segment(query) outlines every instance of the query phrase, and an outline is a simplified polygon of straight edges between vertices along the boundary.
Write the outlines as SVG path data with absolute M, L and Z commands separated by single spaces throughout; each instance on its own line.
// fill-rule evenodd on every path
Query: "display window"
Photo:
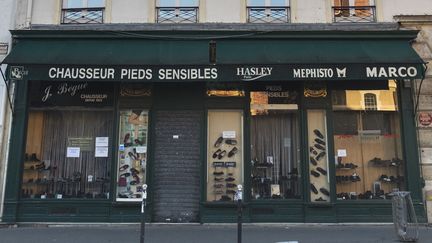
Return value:
M 238 185 L 243 183 L 243 112 L 235 110 L 208 110 L 208 132 L 207 155 L 207 201 L 233 201 Z
M 308 129 L 309 161 L 310 194 L 310 200 L 314 203 L 323 203 L 330 202 L 330 190 L 329 169 L 328 146 L 326 116 L 326 110 L 307 110 Z
M 300 155 L 299 130 L 297 96 L 297 92 L 283 90 L 281 86 L 268 86 L 262 91 L 254 91 L 250 92 L 251 102 L 250 106 L 251 110 L 251 125 L 250 129 L 251 143 L 251 162 L 252 166 L 251 173 L 251 193 L 252 199 L 292 199 L 301 197 L 300 168 Z
M 119 131 L 117 174 L 117 201 L 141 201 L 143 186 L 146 182 L 147 150 L 148 130 L 148 111 L 140 109 L 126 109 L 120 111 L 119 122 L 120 122 Z
M 21 197 L 30 199 L 61 199 L 72 198 L 105 199 L 110 198 L 110 176 L 109 172 L 111 157 L 109 150 L 112 127 L 112 111 L 94 110 L 68 110 L 66 106 L 61 109 L 45 110 L 33 110 L 29 112 L 28 119 L 26 152 L 24 158 Z
M 338 200 L 359 200 L 382 199 L 390 199 L 390 192 L 397 190 L 405 190 L 404 165 L 401 143 L 400 116 L 398 111 L 397 94 L 397 83 L 391 80 L 388 84 L 388 90 L 337 90 L 332 92 L 333 108 L 333 120 L 336 163 L 336 187 Z

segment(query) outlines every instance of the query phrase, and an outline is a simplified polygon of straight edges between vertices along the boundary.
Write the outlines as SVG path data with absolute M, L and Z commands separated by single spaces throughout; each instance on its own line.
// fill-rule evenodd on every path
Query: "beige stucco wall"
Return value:
M 200 19 L 201 22 L 209 22 L 232 23 L 237 23 L 246 22 L 245 18 L 242 18 L 242 15 L 245 16 L 242 12 L 245 12 L 246 4 L 246 0 L 208 0 L 206 1 L 200 1 L 201 5 L 201 8 L 203 4 L 201 2 L 204 2 L 204 11 L 199 12 L 205 12 L 201 14 L 202 16 Z
M 31 17 L 31 24 L 56 24 L 60 23 L 60 0 L 33 0 L 33 4 L 32 9 L 33 9 Z
M 154 9 L 154 4 L 150 3 L 153 1 L 131 0 L 111 0 L 111 23 L 137 23 L 154 22 L 154 19 L 150 18 L 148 9 Z

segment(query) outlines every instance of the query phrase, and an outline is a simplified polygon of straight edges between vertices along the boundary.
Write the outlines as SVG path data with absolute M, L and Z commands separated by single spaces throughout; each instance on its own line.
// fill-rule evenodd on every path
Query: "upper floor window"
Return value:
M 248 19 L 247 22 L 252 23 L 286 23 L 290 22 L 290 9 L 289 0 L 248 0 L 247 10 L 248 16 L 247 14 Z
M 365 110 L 377 110 L 377 102 L 376 95 L 371 93 L 368 93 L 364 94 L 364 102 Z
M 157 23 L 194 23 L 198 22 L 198 0 L 158 0 L 157 3 L 158 3 L 156 8 L 157 12 Z
M 375 0 L 334 0 L 333 7 L 333 22 L 376 22 L 376 15 Z
M 104 18 L 105 0 L 63 0 L 62 11 L 62 24 L 96 24 L 104 22 Z

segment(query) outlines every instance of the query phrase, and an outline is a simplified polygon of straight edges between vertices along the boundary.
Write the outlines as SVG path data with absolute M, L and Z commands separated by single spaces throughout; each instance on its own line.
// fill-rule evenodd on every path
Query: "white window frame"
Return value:
M 264 5 L 260 6 L 261 5 L 252 5 L 250 4 L 250 0 L 247 1 L 247 6 L 250 7 L 273 7 L 277 5 L 271 5 L 272 0 L 264 0 Z M 285 0 L 285 4 L 282 6 L 276 6 L 279 7 L 290 7 L 290 0 Z
M 160 7 L 177 7 L 175 8 L 180 7 L 199 7 L 199 0 L 195 0 L 196 4 L 194 5 L 188 6 L 190 5 L 181 5 L 182 0 L 175 0 L 175 2 L 173 6 L 162 6 L 160 2 L 164 0 L 157 0 L 157 6 Z
M 68 6 L 68 2 L 71 1 L 75 1 L 73 0 L 63 0 L 62 9 L 73 9 L 73 7 L 66 7 Z M 88 7 L 88 2 L 90 1 L 86 0 L 80 0 L 82 4 L 82 6 L 78 8 L 92 8 L 94 7 Z M 102 0 L 103 2 L 101 6 L 97 7 L 94 8 L 104 8 L 105 8 L 106 2 L 105 0 Z

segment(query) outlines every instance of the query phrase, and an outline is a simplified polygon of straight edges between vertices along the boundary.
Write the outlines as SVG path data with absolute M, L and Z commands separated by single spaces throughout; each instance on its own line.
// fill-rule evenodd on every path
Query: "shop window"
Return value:
M 61 19 L 62 24 L 95 24 L 104 23 L 105 0 L 63 0 L 62 11 L 62 21 Z
M 344 110 L 338 107 L 333 106 L 333 127 L 335 128 L 334 141 L 336 160 L 336 187 L 338 200 L 369 200 L 371 199 L 382 200 L 390 198 L 389 193 L 395 190 L 405 190 L 404 169 L 404 164 L 401 144 L 400 117 L 396 100 L 394 97 L 397 93 L 397 84 L 393 81 L 389 81 L 389 90 L 373 90 L 374 97 L 380 97 L 380 103 L 374 102 L 376 110 L 368 110 L 366 105 L 364 106 L 359 105 L 362 101 L 362 96 L 366 91 L 366 96 L 373 93 L 372 91 L 346 90 L 347 104 Z M 351 126 L 350 131 L 357 130 L 357 133 L 352 133 L 340 132 L 346 126 L 341 124 L 347 123 L 348 117 L 357 121 L 355 129 Z
M 290 22 L 290 0 L 248 0 L 247 3 L 247 22 L 252 23 L 286 23 Z
M 333 0 L 333 22 L 346 22 L 350 23 L 363 22 L 376 22 L 376 17 L 375 0 Z
M 243 183 L 243 115 L 242 111 L 232 110 L 208 110 L 208 132 L 207 155 L 207 201 L 233 201 L 238 185 Z
M 253 199 L 292 199 L 301 197 L 300 170 L 298 109 L 297 100 L 297 92 L 289 91 L 283 89 L 279 86 L 267 86 L 265 91 L 256 91 L 250 92 L 251 102 L 251 126 L 250 130 L 251 142 L 251 157 L 252 161 L 251 178 L 252 183 L 251 194 Z
M 194 23 L 198 22 L 198 0 L 158 0 L 156 9 L 157 13 L 157 20 L 156 18 L 157 23 Z
M 118 149 L 117 183 L 117 201 L 140 201 L 143 186 L 146 182 L 147 149 L 148 131 L 148 111 L 140 109 L 125 109 L 120 111 L 120 119 Z
M 109 150 L 111 143 L 110 135 L 113 127 L 112 112 L 100 110 L 75 110 L 64 107 L 60 110 L 34 110 L 29 112 L 28 119 L 26 153 L 23 163 L 22 198 L 53 199 L 80 198 L 97 199 L 109 199 L 111 177 L 109 172 L 111 157 Z

